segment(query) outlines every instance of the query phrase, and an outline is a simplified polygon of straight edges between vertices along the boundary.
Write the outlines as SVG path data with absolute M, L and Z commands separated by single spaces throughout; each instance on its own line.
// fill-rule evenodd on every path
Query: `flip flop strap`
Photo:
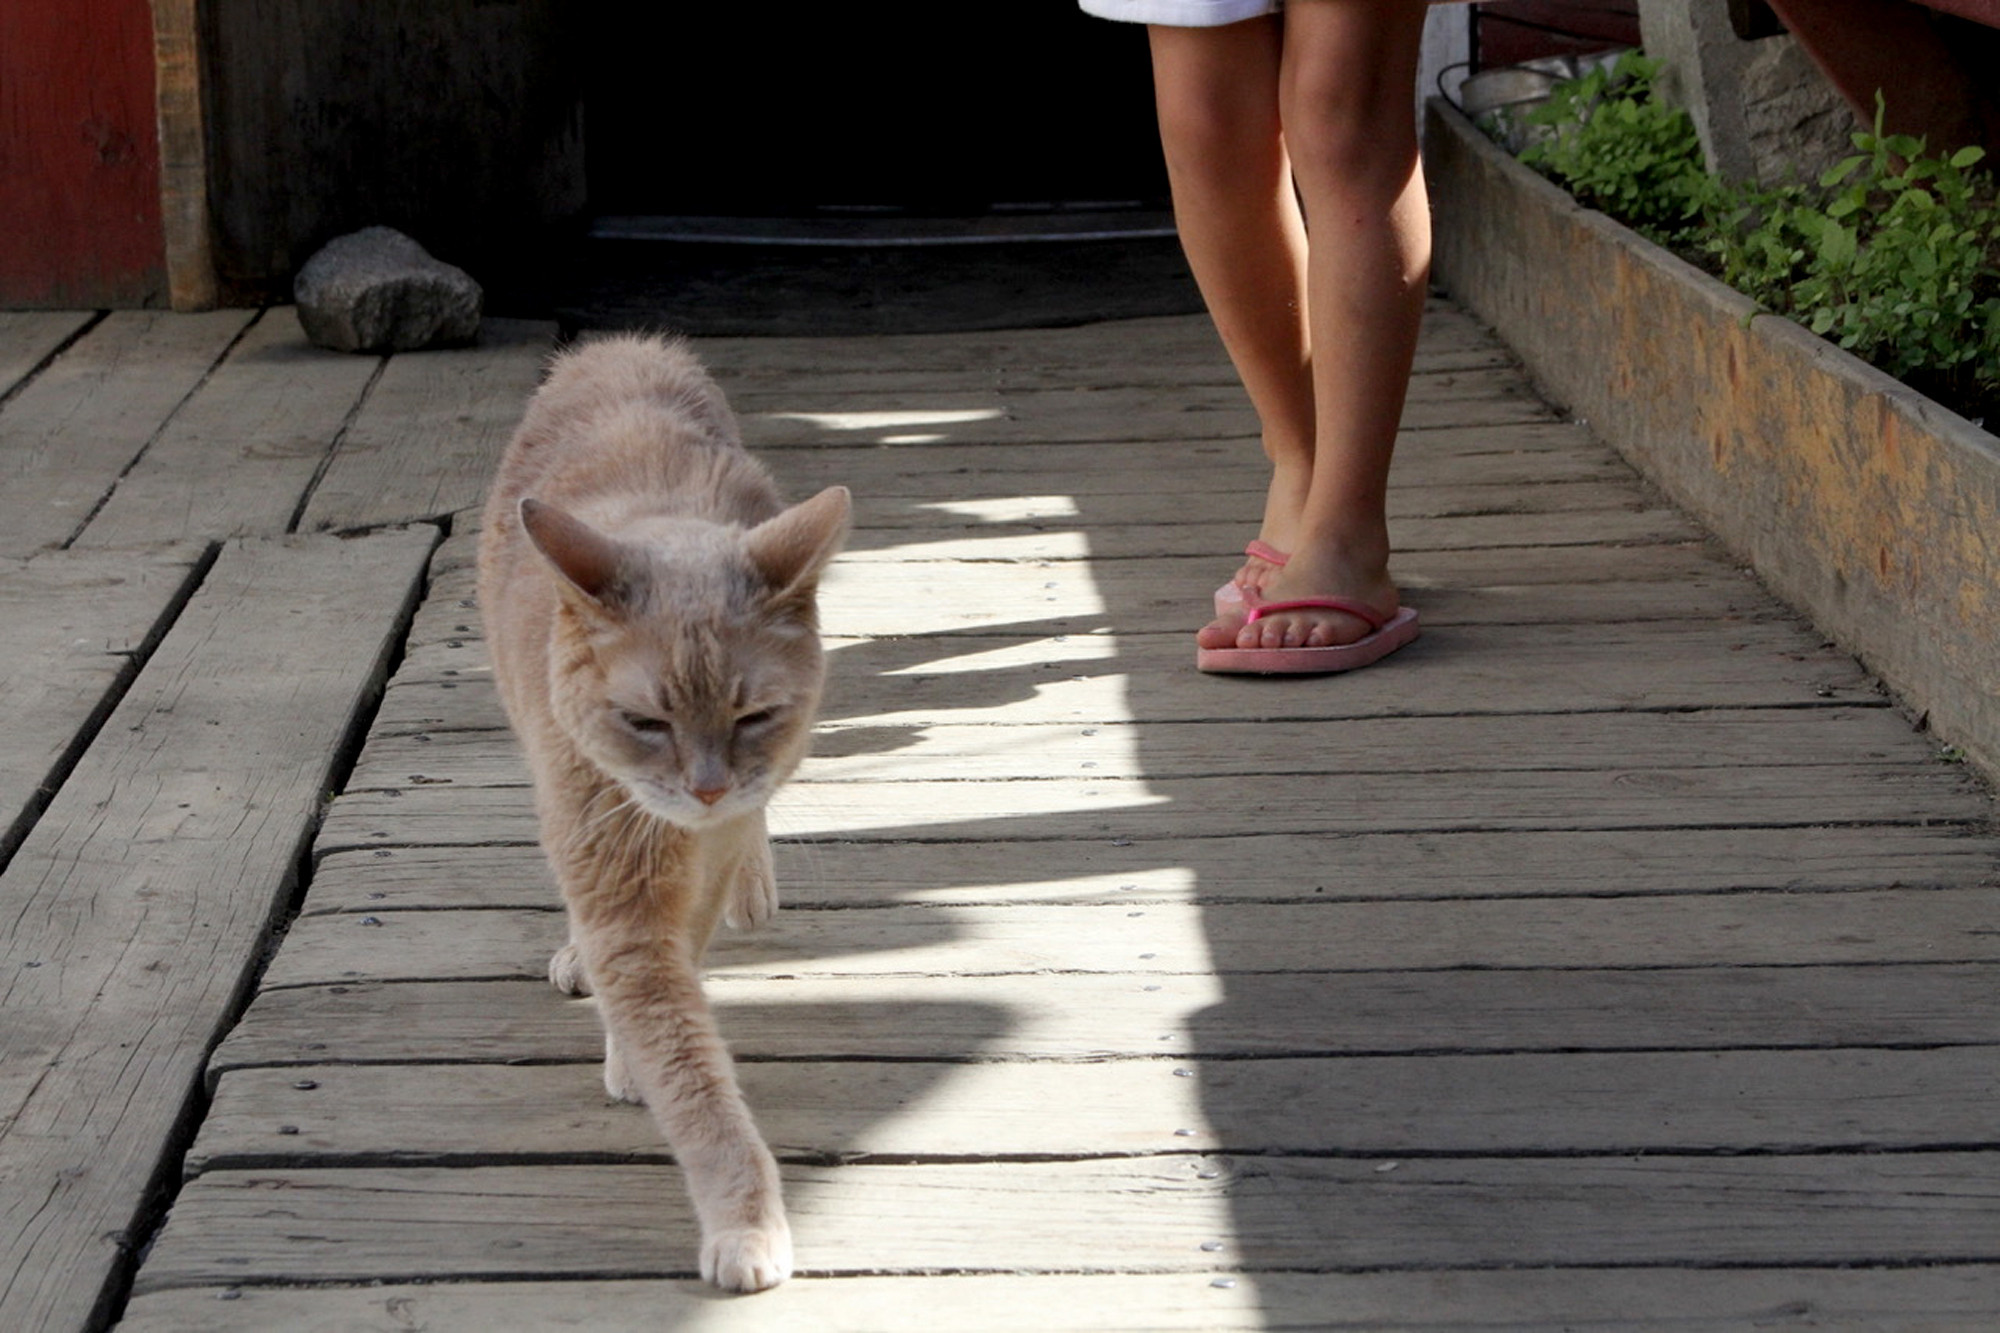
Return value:
M 1353 615 L 1367 623 L 1371 631 L 1379 631 L 1391 618 L 1358 601 L 1336 597 L 1315 597 L 1302 599 L 1257 604 L 1249 610 L 1246 623 L 1253 622 L 1270 614 L 1293 610 L 1316 609 L 1329 609 Z
M 1289 561 L 1289 555 L 1259 539 L 1250 542 L 1245 549 L 1245 554 L 1252 558 L 1259 559 L 1278 567 L 1284 567 Z

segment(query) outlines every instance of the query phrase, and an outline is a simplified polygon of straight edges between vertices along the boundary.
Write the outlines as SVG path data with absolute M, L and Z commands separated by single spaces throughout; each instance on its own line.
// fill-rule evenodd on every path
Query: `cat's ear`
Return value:
M 839 552 L 848 532 L 852 500 L 846 486 L 833 486 L 752 528 L 747 535 L 747 548 L 751 559 L 778 600 L 811 593 L 823 568 Z
M 608 606 L 618 601 L 627 584 L 629 571 L 620 545 L 561 509 L 526 496 L 519 503 L 519 517 L 530 540 L 573 587 L 598 604 Z

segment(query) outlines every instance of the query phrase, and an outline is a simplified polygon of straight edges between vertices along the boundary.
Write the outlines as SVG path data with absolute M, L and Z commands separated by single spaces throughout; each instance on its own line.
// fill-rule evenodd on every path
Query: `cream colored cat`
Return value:
M 588 343 L 558 357 L 505 455 L 484 512 L 479 595 L 499 689 L 533 771 L 541 837 L 567 905 L 571 943 L 551 961 L 551 981 L 572 994 L 594 989 L 606 1033 L 604 1080 L 612 1095 L 647 1104 L 683 1170 L 702 1230 L 701 1274 L 724 1288 L 751 1292 L 785 1280 L 793 1258 L 776 1165 L 747 1111 L 701 989 L 697 963 L 719 919 L 746 926 L 766 921 L 777 907 L 763 808 L 803 756 L 824 676 L 815 605 L 817 579 L 846 536 L 850 496 L 837 486 L 787 510 L 765 470 L 745 452 L 723 395 L 682 344 L 624 335 Z

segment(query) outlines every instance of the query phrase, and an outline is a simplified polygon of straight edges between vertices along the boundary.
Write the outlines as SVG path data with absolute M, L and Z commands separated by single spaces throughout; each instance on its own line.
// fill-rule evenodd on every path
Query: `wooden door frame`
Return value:
M 208 194 L 208 162 L 203 106 L 204 70 L 197 0 L 151 0 L 154 33 L 162 224 L 170 304 L 175 311 L 199 311 L 216 307 L 218 294 Z

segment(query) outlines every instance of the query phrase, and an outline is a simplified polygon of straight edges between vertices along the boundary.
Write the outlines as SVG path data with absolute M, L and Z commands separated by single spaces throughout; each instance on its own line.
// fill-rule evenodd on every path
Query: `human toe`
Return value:
M 1226 648 L 1240 646 L 1240 636 L 1245 627 L 1242 615 L 1222 617 L 1212 621 L 1197 631 L 1197 645 L 1203 648 Z

